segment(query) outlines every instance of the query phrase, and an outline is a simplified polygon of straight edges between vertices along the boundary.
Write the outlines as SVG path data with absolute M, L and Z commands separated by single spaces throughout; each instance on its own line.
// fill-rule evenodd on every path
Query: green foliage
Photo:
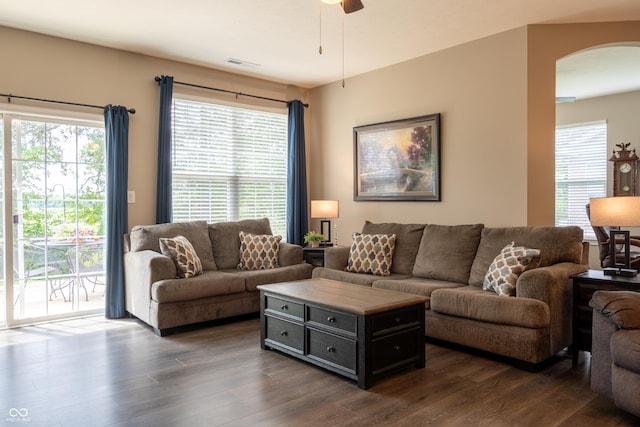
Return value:
M 94 235 L 105 235 L 104 217 L 105 213 L 105 169 L 104 130 L 100 128 L 22 120 L 13 122 L 13 136 L 12 147 L 14 160 L 13 179 L 15 213 L 22 216 L 24 238 L 35 238 L 55 235 L 54 230 L 62 225 L 74 228 L 78 227 L 77 223 L 90 225 Z
M 305 243 L 309 243 L 314 241 L 318 241 L 318 242 L 326 240 L 326 237 L 322 234 L 318 233 L 314 231 L 309 231 L 308 233 L 304 235 L 304 241 Z

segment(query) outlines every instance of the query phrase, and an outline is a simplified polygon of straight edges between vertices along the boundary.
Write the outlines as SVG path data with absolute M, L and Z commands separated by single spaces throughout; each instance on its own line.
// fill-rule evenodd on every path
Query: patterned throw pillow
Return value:
M 278 263 L 279 249 L 280 243 L 282 236 L 264 235 L 256 235 L 239 231 L 240 247 L 239 251 L 240 261 L 237 268 L 243 270 L 257 270 L 270 269 L 279 267 Z
M 354 235 L 346 271 L 358 273 L 363 273 L 384 276 L 390 275 L 390 272 L 396 239 L 396 234 L 362 234 L 356 233 Z
M 203 271 L 201 261 L 196 252 L 193 246 L 187 238 L 181 235 L 179 235 L 173 238 L 159 238 L 160 247 L 162 254 L 171 258 L 176 265 L 178 278 L 190 278 L 202 274 Z
M 516 246 L 513 241 L 502 249 L 500 254 L 495 257 L 486 274 L 483 283 L 483 290 L 490 290 L 495 292 L 501 296 L 514 296 L 516 292 L 516 282 L 519 275 L 530 267 L 533 267 L 538 260 L 540 255 L 540 250 L 526 248 L 522 246 Z

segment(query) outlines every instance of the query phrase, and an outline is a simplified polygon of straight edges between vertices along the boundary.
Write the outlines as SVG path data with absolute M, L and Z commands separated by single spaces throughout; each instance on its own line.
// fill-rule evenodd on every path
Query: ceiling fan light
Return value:
M 323 3 L 328 4 L 337 4 L 341 2 L 341 0 L 322 0 Z

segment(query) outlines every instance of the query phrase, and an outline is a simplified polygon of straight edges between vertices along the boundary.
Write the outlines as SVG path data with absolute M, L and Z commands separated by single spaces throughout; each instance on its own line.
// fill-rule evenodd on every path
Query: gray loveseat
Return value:
M 423 295 L 429 298 L 425 305 L 426 336 L 505 356 L 522 362 L 521 367 L 533 368 L 571 344 L 571 275 L 588 270 L 588 244 L 582 242 L 584 232 L 578 227 L 517 227 L 491 228 L 478 224 L 457 226 L 394 223 L 376 224 L 366 221 L 361 234 L 396 234 L 396 241 L 389 276 L 381 276 L 345 271 L 349 258 L 350 247 L 333 247 L 325 250 L 325 267 L 313 269 L 313 277 L 322 277 L 362 285 Z M 496 292 L 483 290 L 483 279 L 494 259 L 512 240 L 515 244 L 541 250 L 536 267 L 528 269 L 517 277 L 515 297 L 499 296 Z
M 603 394 L 613 400 L 617 406 L 639 417 L 640 415 L 640 293 L 628 291 L 596 291 L 589 304 L 593 309 L 591 379 L 591 387 L 594 391 Z
M 204 221 L 138 226 L 133 227 L 130 234 L 125 236 L 124 264 L 126 309 L 130 314 L 150 325 L 158 335 L 165 335 L 182 326 L 239 315 L 258 312 L 260 307 L 257 285 L 310 278 L 313 266 L 303 262 L 301 246 L 280 242 L 277 256 L 278 267 L 269 269 L 243 270 L 237 268 L 240 260 L 240 231 L 257 235 L 272 235 L 268 218 L 260 219 L 208 224 Z M 175 262 L 161 253 L 159 238 L 185 236 L 192 245 L 202 264 L 203 274 L 188 278 L 179 278 Z

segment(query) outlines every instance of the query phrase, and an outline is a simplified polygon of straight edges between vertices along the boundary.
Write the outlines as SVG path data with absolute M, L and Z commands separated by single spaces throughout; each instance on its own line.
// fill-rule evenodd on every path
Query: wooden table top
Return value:
M 310 279 L 257 286 L 259 290 L 282 296 L 293 298 L 307 302 L 320 304 L 360 315 L 368 315 L 426 302 L 427 298 L 422 296 L 352 284 L 326 279 L 316 278 Z

